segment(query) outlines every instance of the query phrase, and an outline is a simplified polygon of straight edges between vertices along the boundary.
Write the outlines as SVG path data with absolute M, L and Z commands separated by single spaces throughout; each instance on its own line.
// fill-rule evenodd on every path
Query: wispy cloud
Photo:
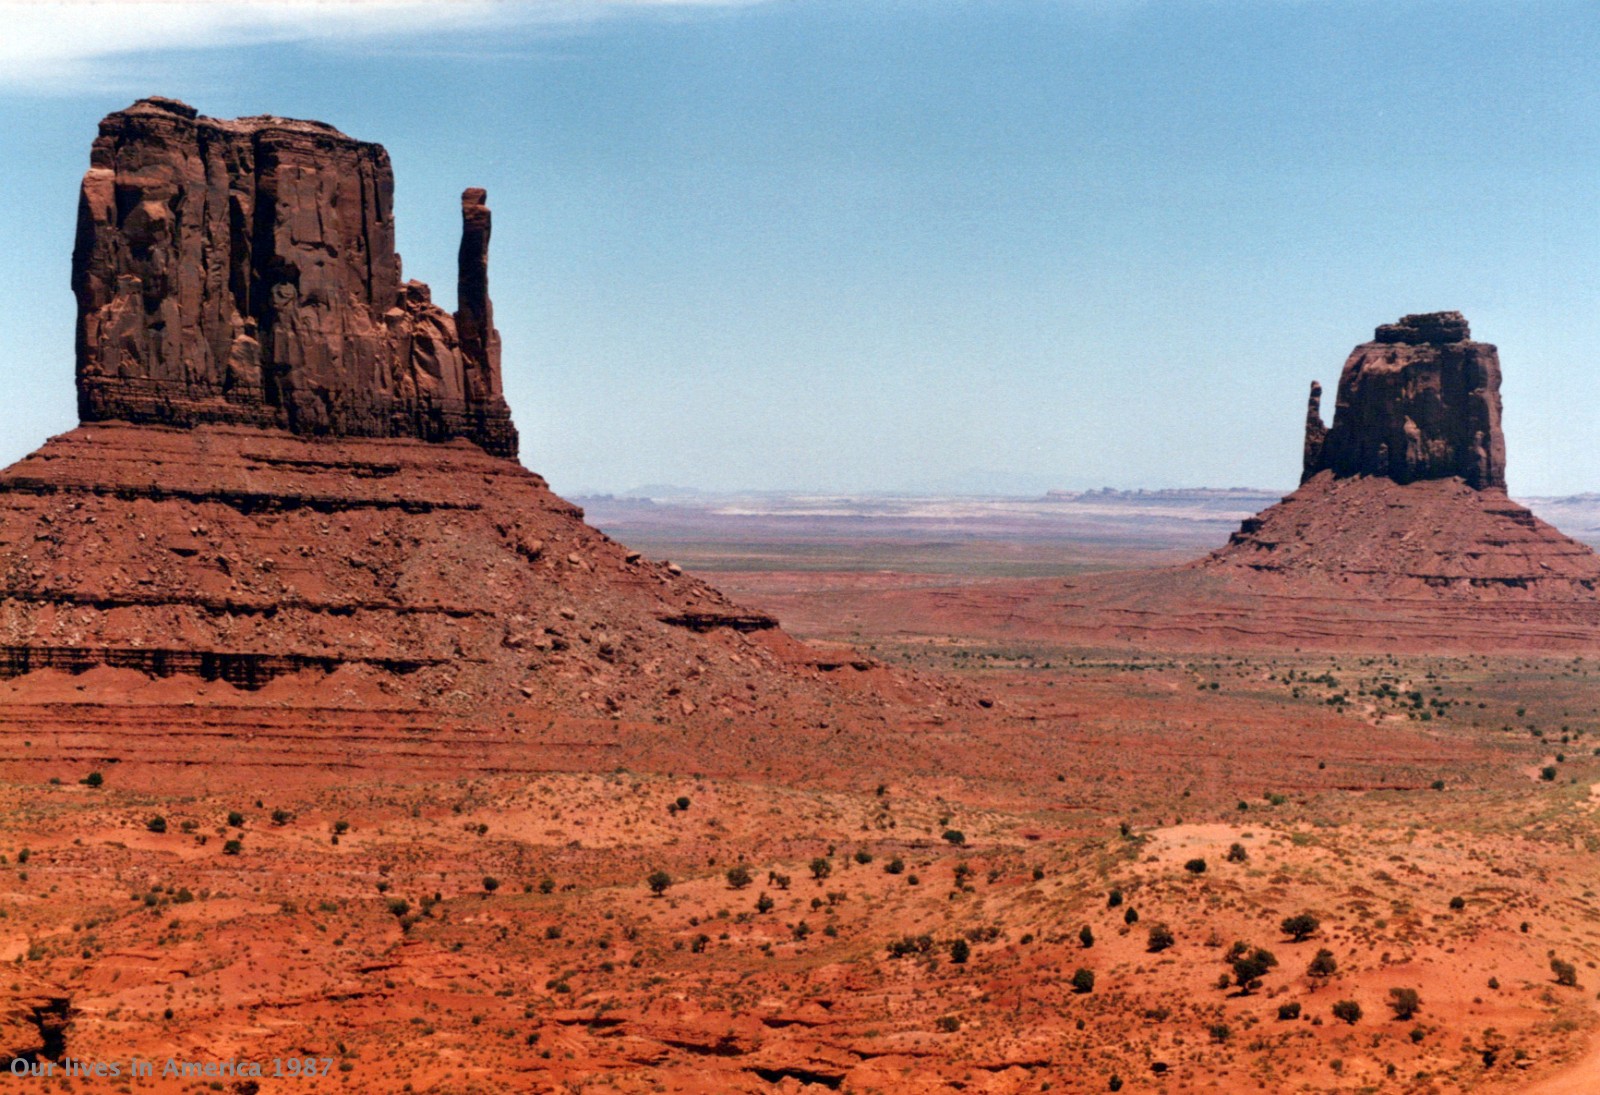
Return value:
M 0 1 L 0 90 L 55 92 L 118 89 L 138 83 L 143 68 L 167 53 L 277 44 L 416 41 L 416 35 L 538 26 L 579 25 L 632 12 L 740 6 L 762 0 L 451 0 L 442 3 L 419 0 L 125 0 L 60 0 L 56 2 Z

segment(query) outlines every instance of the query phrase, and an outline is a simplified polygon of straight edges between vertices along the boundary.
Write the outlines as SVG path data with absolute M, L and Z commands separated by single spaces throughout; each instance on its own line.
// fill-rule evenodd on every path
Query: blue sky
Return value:
M 73 424 L 70 260 L 77 187 L 99 117 L 145 94 L 175 95 L 218 117 L 267 112 L 320 119 L 389 148 L 396 168 L 398 232 L 407 270 L 451 305 L 461 188 L 486 186 L 496 216 L 490 282 L 505 343 L 506 391 L 524 438 L 524 461 L 568 494 L 665 482 L 711 489 L 928 490 L 1294 484 L 1307 382 L 1334 383 L 1349 348 L 1401 313 L 1457 308 L 1501 351 L 1513 493 L 1600 491 L 1600 368 L 1600 9 L 1593 4 L 1295 0 L 986 0 L 709 2 L 548 0 L 526 4 L 0 4 L 0 392 L 0 460 L 8 462 Z

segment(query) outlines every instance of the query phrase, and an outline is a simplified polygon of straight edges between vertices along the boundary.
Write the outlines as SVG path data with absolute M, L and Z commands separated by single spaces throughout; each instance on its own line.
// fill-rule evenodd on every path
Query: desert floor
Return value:
M 414 766 L 376 718 L 347 747 L 383 758 L 360 768 L 305 767 L 286 723 L 225 727 L 188 757 L 100 765 L 8 706 L 0 765 L 0 1034 L 18 1046 L 64 1012 L 66 1058 L 119 1066 L 118 1078 L 14 1078 L 15 1091 L 797 1092 L 1584 1091 L 1600 1089 L 1600 656 L 1243 650 L 1192 652 L 1078 646 L 1072 634 L 1012 636 L 989 615 L 960 627 L 926 605 L 1024 563 L 1030 577 L 1181 556 L 1190 544 L 1142 528 L 1140 544 L 965 540 L 932 566 L 913 529 L 870 548 L 713 529 L 654 545 L 619 523 L 612 535 L 704 571 L 735 600 L 774 611 L 791 630 L 982 698 L 969 715 L 892 727 L 729 725 L 716 742 L 656 722 L 528 736 L 529 765 Z M 484 739 L 448 735 L 436 751 L 516 756 L 516 728 Z M 258 1064 L 265 1075 L 161 1075 L 175 1062 Z M 1270 952 L 1243 987 L 1234 961 Z M 764 545 L 745 570 L 729 542 Z M 248 748 L 256 763 L 230 770 L 231 750 Z M 1309 913 L 1301 940 L 1282 925 Z

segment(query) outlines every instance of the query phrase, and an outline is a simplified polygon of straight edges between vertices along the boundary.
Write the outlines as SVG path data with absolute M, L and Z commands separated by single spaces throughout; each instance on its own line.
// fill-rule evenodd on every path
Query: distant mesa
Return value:
M 185 426 L 226 423 L 278 428 L 302 435 L 470 440 L 494 455 L 516 457 L 519 439 L 502 395 L 500 349 L 486 280 L 491 217 L 481 188 L 463 193 L 457 312 L 452 316 L 433 303 L 427 284 L 403 280 L 395 242 L 392 168 L 382 146 L 355 140 L 324 124 L 266 116 L 218 121 L 172 99 L 148 98 L 103 119 L 81 190 L 72 282 L 78 304 L 77 377 L 80 420 Z

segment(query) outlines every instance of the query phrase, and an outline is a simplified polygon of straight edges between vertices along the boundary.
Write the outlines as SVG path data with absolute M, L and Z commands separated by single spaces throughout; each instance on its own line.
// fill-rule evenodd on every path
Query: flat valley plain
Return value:
M 18 1090 L 578 1092 L 1592 1091 L 1600 1081 L 1600 654 L 1100 647 L 1007 615 L 1028 587 L 1095 570 L 1173 564 L 1205 553 L 1273 496 L 1246 491 L 1063 496 L 1044 501 L 787 498 L 581 501 L 592 522 L 622 542 L 680 564 L 809 641 L 882 666 L 857 676 L 912 679 L 961 697 L 960 714 L 882 730 L 838 723 L 780 727 L 731 721 L 719 741 L 656 724 L 612 723 L 605 742 L 543 772 L 479 769 L 463 775 L 309 773 L 287 752 L 280 776 L 231 779 L 225 765 L 64 765 L 8 758 L 0 825 L 0 952 L 9 1002 L 0 1031 L 10 1046 L 65 1017 L 65 1055 L 84 1062 L 154 1061 L 153 1079 L 17 1079 Z M 1600 507 L 1579 498 L 1534 507 L 1577 538 L 1596 543 Z M 268 1076 L 160 1076 L 168 1062 L 256 1061 Z M 318 1059 L 316 1078 L 272 1079 L 273 1060 Z

